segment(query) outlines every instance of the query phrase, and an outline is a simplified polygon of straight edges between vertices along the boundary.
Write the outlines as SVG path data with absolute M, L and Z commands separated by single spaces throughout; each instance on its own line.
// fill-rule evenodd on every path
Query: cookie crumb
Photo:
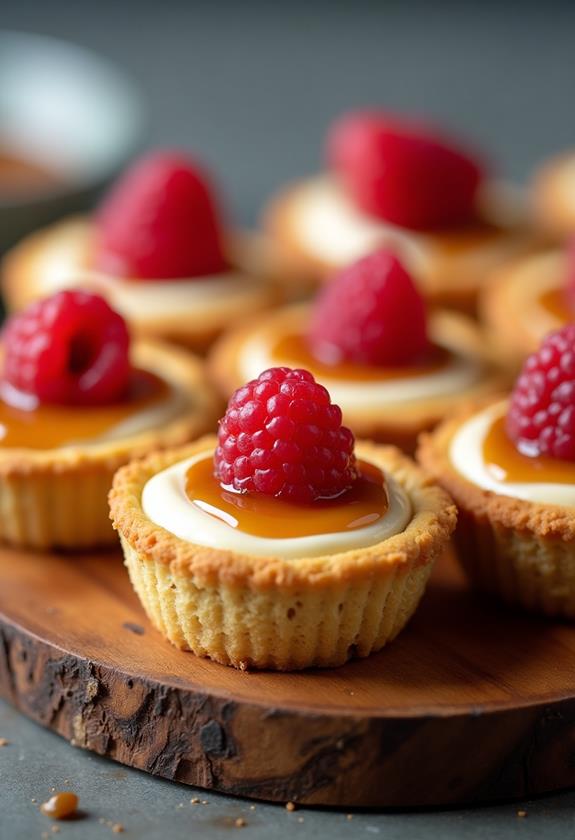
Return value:
M 527 812 L 528 811 L 521 809 L 517 811 L 517 815 L 518 817 L 523 818 L 527 816 Z
M 254 811 L 256 810 L 256 806 L 252 804 L 252 805 L 248 806 L 250 807 L 250 810 Z
M 304 818 L 305 817 L 302 816 L 298 817 L 298 823 L 304 823 Z
M 244 818 L 240 817 L 238 817 L 235 821 L 235 823 L 234 823 L 237 828 L 241 828 L 246 826 L 247 824 Z
M 201 804 L 204 805 L 209 805 L 208 800 L 201 800 Z
M 349 821 L 351 821 L 353 818 L 353 814 L 349 813 L 346 815 L 346 819 Z
M 0 747 L 4 747 L 9 745 L 10 744 L 9 740 L 3 737 L 0 737 Z
M 58 825 L 54 825 L 51 829 L 52 833 L 58 833 L 60 832 L 60 828 Z
M 114 823 L 111 827 L 112 832 L 117 834 L 122 833 L 125 831 L 123 824 L 119 823 Z
M 288 801 L 285 806 L 285 807 L 287 811 L 292 812 L 296 810 L 296 806 L 294 802 L 290 801 Z
M 195 797 L 190 799 L 190 803 L 194 805 L 200 803 L 200 799 L 197 797 Z

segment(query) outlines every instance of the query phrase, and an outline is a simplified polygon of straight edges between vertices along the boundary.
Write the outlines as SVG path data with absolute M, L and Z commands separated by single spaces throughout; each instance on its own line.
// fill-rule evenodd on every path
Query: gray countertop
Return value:
M 261 2 L 100 2 L 88 5 L 71 0 L 21 0 L 2 10 L 1 27 L 53 34 L 91 46 L 123 64 L 140 83 L 151 103 L 150 142 L 188 145 L 217 171 L 231 209 L 243 221 L 253 221 L 263 199 L 283 182 L 318 168 L 325 125 L 341 110 L 364 103 L 431 113 L 455 126 L 487 149 L 504 174 L 521 180 L 542 156 L 575 143 L 575 112 L 573 108 L 575 4 L 547 2 L 326 2 L 277 4 Z M 198 836 L 215 840 L 237 830 L 253 838 L 319 837 L 448 838 L 566 837 L 575 830 L 575 794 L 554 795 L 533 802 L 439 812 L 353 814 L 303 809 L 290 813 L 281 807 L 230 799 L 158 780 L 72 748 L 0 703 L 0 735 L 11 742 L 0 749 L 0 840 L 30 840 L 50 831 L 51 824 L 36 808 L 52 789 L 71 788 L 78 792 L 86 815 L 81 821 L 61 824 L 61 837 L 88 840 L 112 835 L 111 824 L 122 823 L 127 837 L 176 839 Z M 235 819 L 244 818 L 246 827 L 235 828 Z M 191 804 L 194 795 L 208 803 Z
M 40 840 L 43 832 L 50 832 L 52 822 L 38 811 L 38 805 L 49 797 L 52 789 L 72 789 L 79 795 L 84 817 L 76 822 L 59 823 L 61 840 L 98 840 L 116 836 L 146 840 L 162 837 L 166 840 L 187 840 L 196 836 L 213 840 L 230 837 L 230 832 L 239 832 L 238 837 L 268 840 L 301 839 L 330 837 L 334 840 L 349 840 L 361 837 L 388 840 L 427 840 L 434 837 L 443 840 L 473 840 L 483 838 L 538 840 L 543 833 L 549 839 L 570 837 L 575 829 L 575 793 L 562 794 L 527 802 L 446 811 L 399 813 L 353 813 L 350 820 L 347 812 L 299 808 L 291 813 L 281 806 L 230 798 L 154 778 L 74 748 L 55 735 L 18 716 L 16 712 L 0 701 L 0 735 L 11 742 L 0 749 L 0 840 Z M 114 834 L 111 826 L 119 822 L 126 831 L 119 835 Z M 247 824 L 240 829 L 234 824 L 239 817 Z M 193 805 L 191 799 L 200 799 Z

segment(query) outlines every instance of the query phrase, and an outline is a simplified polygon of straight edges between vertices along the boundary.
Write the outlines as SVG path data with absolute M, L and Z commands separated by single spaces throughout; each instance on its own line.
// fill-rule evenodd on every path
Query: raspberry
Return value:
M 354 452 L 354 436 L 349 429 L 341 425 L 342 415 L 340 407 L 332 404 L 327 390 L 307 371 L 281 367 L 267 370 L 235 392 L 231 398 L 224 418 L 220 421 L 215 459 L 215 475 L 223 485 L 238 491 L 252 493 L 256 492 L 301 503 L 337 496 L 350 487 L 357 476 Z
M 130 378 L 129 335 L 125 322 L 100 295 L 75 290 L 63 291 L 31 305 L 25 310 L 9 319 L 3 331 L 4 361 L 4 383 L 20 394 L 33 397 L 40 403 L 73 404 L 89 406 L 116 402 L 125 395 Z
M 429 348 L 424 303 L 411 278 L 395 255 L 386 249 L 381 249 L 342 270 L 321 292 L 315 303 L 308 334 L 308 342 L 313 355 L 325 363 L 334 364 L 344 361 L 383 366 L 397 366 L 406 365 L 425 355 Z
M 109 274 L 144 280 L 179 279 L 214 274 L 226 269 L 227 265 L 223 252 L 222 237 L 214 201 L 206 178 L 201 169 L 184 155 L 178 152 L 158 151 L 138 160 L 119 180 L 105 199 L 96 216 L 96 232 L 95 268 Z
M 527 358 L 513 391 L 506 421 L 507 433 L 522 453 L 529 456 L 545 455 L 568 461 L 575 461 L 575 324 L 570 324 L 546 337 L 538 350 Z
M 474 214 L 476 197 L 483 175 L 481 167 L 469 156 L 427 125 L 378 112 L 357 112 L 346 115 L 334 124 L 328 136 L 328 158 L 349 194 L 361 209 L 369 214 L 406 228 L 422 230 L 454 226 L 470 220 Z

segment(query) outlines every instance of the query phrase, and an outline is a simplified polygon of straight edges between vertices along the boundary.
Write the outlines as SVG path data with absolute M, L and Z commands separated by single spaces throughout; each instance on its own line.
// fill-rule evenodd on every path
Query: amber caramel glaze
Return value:
M 508 235 L 507 231 L 503 228 L 486 220 L 476 219 L 463 225 L 441 230 L 433 231 L 433 247 L 444 254 L 453 254 L 464 253 L 473 248 L 482 246 L 496 238 Z
M 16 155 L 0 146 L 0 196 L 12 196 L 31 193 L 40 190 L 45 190 L 59 183 L 60 179 L 56 173 L 45 167 L 29 159 Z
M 128 393 L 122 401 L 111 405 L 92 407 L 44 404 L 28 410 L 0 400 L 0 446 L 16 448 L 51 449 L 74 443 L 96 440 L 130 417 L 166 399 L 170 385 L 150 371 L 135 369 L 133 373 Z
M 288 364 L 310 370 L 318 379 L 329 378 L 354 382 L 377 382 L 398 379 L 414 378 L 434 373 L 446 367 L 452 357 L 449 351 L 434 344 L 427 358 L 411 365 L 405 366 L 386 367 L 348 362 L 340 362 L 336 364 L 329 364 L 315 357 L 307 345 L 305 336 L 299 332 L 277 336 L 270 347 L 270 357 L 276 365 Z
M 552 315 L 562 322 L 566 322 L 575 319 L 575 313 L 571 309 L 568 302 L 567 297 L 563 288 L 551 288 L 540 295 L 539 299 L 540 305 Z
M 384 475 L 380 469 L 366 462 L 358 462 L 359 475 L 351 488 L 336 498 L 324 499 L 305 505 L 292 503 L 284 500 L 259 494 L 245 494 L 223 487 L 213 475 L 213 458 L 207 455 L 189 468 L 186 477 L 186 494 L 192 503 L 208 514 L 245 533 L 264 538 L 293 538 L 349 531 L 375 524 L 384 516 L 389 506 L 389 502 Z
M 40 810 L 44 815 L 56 820 L 69 819 L 77 814 L 78 797 L 75 793 L 68 791 L 56 792 L 47 802 L 40 805 Z
M 521 453 L 507 435 L 505 428 L 505 416 L 496 418 L 484 440 L 483 449 L 484 462 L 499 481 L 511 483 L 552 483 L 575 484 L 575 462 L 565 461 L 547 456 L 530 457 Z

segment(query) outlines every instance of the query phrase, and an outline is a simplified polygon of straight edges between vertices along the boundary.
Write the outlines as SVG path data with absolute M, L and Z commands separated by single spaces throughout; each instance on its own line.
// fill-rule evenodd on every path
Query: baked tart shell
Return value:
M 181 540 L 148 519 L 141 506 L 142 489 L 150 477 L 169 466 L 215 445 L 215 438 L 209 437 L 183 448 L 151 455 L 118 471 L 110 496 L 111 516 L 121 540 L 131 581 L 151 622 L 174 646 L 237 668 L 289 670 L 340 665 L 352 657 L 364 657 L 379 650 L 399 633 L 418 606 L 434 562 L 443 551 L 455 524 L 456 512 L 450 498 L 397 449 L 361 443 L 356 452 L 391 473 L 408 493 L 413 509 L 412 520 L 403 532 L 373 546 L 334 555 L 286 560 L 274 556 L 262 557 L 209 548 Z

